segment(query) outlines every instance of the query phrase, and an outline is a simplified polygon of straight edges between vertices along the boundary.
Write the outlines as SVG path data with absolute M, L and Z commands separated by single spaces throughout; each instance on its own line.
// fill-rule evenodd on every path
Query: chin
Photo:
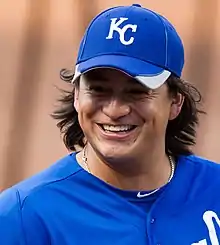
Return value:
M 107 146 L 107 144 L 103 144 L 99 149 L 99 151 L 103 158 L 108 162 L 116 162 L 127 159 L 131 156 L 133 155 L 133 151 L 130 146 L 125 147 L 117 145 L 112 146 Z

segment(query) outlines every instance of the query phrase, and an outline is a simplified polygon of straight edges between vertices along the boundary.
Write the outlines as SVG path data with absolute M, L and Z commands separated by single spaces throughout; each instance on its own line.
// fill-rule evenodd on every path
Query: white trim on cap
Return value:
M 75 71 L 74 76 L 71 82 L 73 84 L 77 78 L 81 75 L 81 73 L 78 68 L 79 68 L 79 64 L 78 63 L 75 67 Z
M 139 76 L 133 77 L 142 84 L 151 89 L 155 89 L 160 87 L 168 78 L 170 76 L 171 72 L 166 70 L 163 70 L 162 72 L 156 75 L 150 76 Z M 79 70 L 79 65 L 76 65 L 75 69 L 75 73 L 73 79 L 72 78 L 72 83 L 82 74 Z M 132 76 L 122 70 L 118 69 L 123 72 L 129 76 Z M 98 68 L 96 67 L 97 68 L 92 68 L 94 69 Z
M 153 76 L 136 76 L 135 79 L 136 79 L 141 83 L 151 89 L 155 89 L 161 86 L 169 77 L 171 73 L 170 71 L 164 70 L 163 72 L 157 75 Z

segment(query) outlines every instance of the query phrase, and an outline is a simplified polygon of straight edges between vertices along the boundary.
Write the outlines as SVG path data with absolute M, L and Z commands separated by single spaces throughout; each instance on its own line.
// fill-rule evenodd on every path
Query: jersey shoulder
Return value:
M 190 162 L 195 165 L 199 165 L 199 167 L 204 168 L 202 167 L 214 169 L 219 169 L 218 171 L 220 171 L 220 167 L 220 163 L 207 159 L 207 158 L 196 155 L 188 155 L 190 156 L 185 156 L 185 160 Z
M 7 200 L 8 198 L 12 196 L 17 199 L 19 198 L 19 202 L 22 204 L 26 197 L 45 188 L 49 185 L 53 185 L 54 183 L 61 182 L 77 173 L 82 169 L 78 164 L 75 157 L 75 153 L 72 153 L 60 159 L 50 166 L 44 170 L 20 182 L 0 193 L 0 202 L 2 201 L 3 203 L 3 199 Z
M 65 180 L 79 172 L 81 168 L 77 163 L 75 158 L 75 154 L 71 154 L 62 158 L 46 169 L 31 177 L 3 191 L 0 195 L 0 228 L 1 245 L 18 244 L 31 244 L 38 244 L 42 244 L 42 240 L 47 242 L 48 238 L 42 225 L 41 219 L 39 219 L 39 213 L 37 214 L 39 204 L 44 204 L 51 192 L 49 190 L 53 189 L 56 182 L 62 189 Z M 45 244 L 51 243 L 49 241 Z M 57 196 L 53 197 L 56 199 Z M 35 238 L 33 242 L 33 237 Z
M 200 156 L 195 155 L 191 155 L 189 156 L 183 157 L 184 159 L 184 163 L 189 170 L 190 171 L 191 170 L 194 174 L 194 178 L 199 179 L 202 181 L 201 183 L 207 184 L 206 183 L 217 187 L 220 188 L 220 177 L 219 179 L 220 173 L 220 163 L 216 162 L 213 161 Z

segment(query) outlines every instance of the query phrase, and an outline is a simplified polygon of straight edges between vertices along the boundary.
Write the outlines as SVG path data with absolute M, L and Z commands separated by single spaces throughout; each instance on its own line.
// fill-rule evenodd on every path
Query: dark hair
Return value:
M 168 122 L 166 133 L 166 140 L 165 145 L 167 154 L 171 154 L 176 157 L 179 155 L 186 155 L 193 154 L 191 147 L 196 144 L 196 127 L 199 122 L 199 114 L 206 113 L 198 108 L 201 103 L 202 97 L 199 91 L 191 84 L 179 78 L 172 74 L 167 80 L 167 84 L 169 89 L 170 94 L 174 94 L 181 93 L 185 98 L 181 111 L 177 118 Z M 78 80 L 73 86 L 72 91 L 61 90 L 62 94 L 61 98 L 57 100 L 61 102 L 61 106 L 53 112 L 51 116 L 58 121 L 57 125 L 60 131 L 63 136 L 63 140 L 66 147 L 70 150 L 75 151 L 77 146 L 82 147 L 85 145 L 83 132 L 79 124 L 78 119 L 78 115 L 73 105 L 74 99 L 74 91 L 76 86 L 78 86 Z M 67 82 L 71 82 L 73 78 L 74 74 L 71 70 L 62 69 L 60 73 L 61 79 Z

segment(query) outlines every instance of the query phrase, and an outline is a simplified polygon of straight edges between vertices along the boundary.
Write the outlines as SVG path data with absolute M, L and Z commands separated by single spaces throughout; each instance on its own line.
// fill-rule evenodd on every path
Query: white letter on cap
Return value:
M 118 20 L 117 18 L 113 18 L 111 19 L 111 23 L 109 33 L 106 39 L 113 39 L 113 35 L 114 31 L 118 32 L 119 34 L 119 38 L 121 43 L 125 45 L 129 45 L 133 43 L 134 41 L 134 37 L 131 37 L 127 42 L 125 39 L 125 34 L 128 29 L 130 29 L 133 31 L 131 32 L 136 32 L 137 28 L 137 25 L 128 24 L 126 25 L 122 28 L 118 27 L 125 21 L 129 19 L 127 18 L 122 18 L 122 17 Z

